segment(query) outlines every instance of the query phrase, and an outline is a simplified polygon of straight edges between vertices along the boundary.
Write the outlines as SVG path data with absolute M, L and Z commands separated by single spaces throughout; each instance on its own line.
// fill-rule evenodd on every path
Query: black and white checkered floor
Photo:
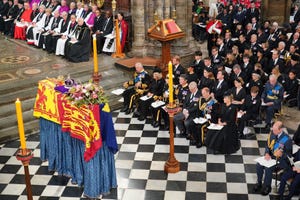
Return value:
M 163 131 L 152 127 L 149 120 L 143 121 L 139 121 L 131 115 L 126 115 L 118 111 L 112 112 L 120 151 L 116 155 L 116 161 L 118 188 L 112 190 L 110 195 L 103 197 L 103 199 L 120 199 L 125 200 L 140 199 L 155 200 L 166 199 L 164 200 L 201 199 L 221 200 L 228 199 L 233 200 L 254 199 L 256 200 L 269 199 L 269 196 L 265 197 L 252 193 L 252 188 L 256 181 L 255 164 L 254 159 L 263 153 L 266 140 L 267 134 L 258 134 L 250 139 L 241 140 L 241 149 L 236 153 L 232 155 L 214 155 L 204 147 L 199 149 L 189 145 L 189 141 L 184 138 L 175 137 L 175 155 L 180 164 L 181 171 L 174 174 L 167 174 L 163 171 L 165 162 L 168 158 L 169 146 L 169 135 L 167 131 Z M 82 196 L 82 188 L 72 185 L 69 178 L 56 175 L 58 173 L 48 172 L 47 162 L 42 163 L 39 157 L 40 153 L 39 144 L 39 134 L 28 136 L 27 141 L 28 148 L 33 149 L 34 157 L 31 161 L 29 168 L 31 176 L 31 181 L 34 199 L 56 199 L 69 200 L 84 199 Z M 19 141 L 12 141 L 12 142 L 1 145 L 0 154 L 0 200 L 23 199 L 27 199 L 25 185 L 24 172 L 20 162 L 14 156 L 19 146 Z

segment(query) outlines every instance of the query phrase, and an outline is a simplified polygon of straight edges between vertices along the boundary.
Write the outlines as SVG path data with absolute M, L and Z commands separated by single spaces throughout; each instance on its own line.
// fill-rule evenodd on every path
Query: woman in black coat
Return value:
M 213 130 L 209 129 L 207 133 L 206 142 L 207 147 L 213 150 L 215 154 L 216 153 L 228 154 L 235 153 L 240 147 L 240 143 L 238 137 L 237 127 L 236 122 L 236 116 L 237 112 L 235 107 L 232 104 L 232 95 L 228 94 L 224 94 L 224 103 L 221 109 L 221 113 L 219 118 L 218 121 L 218 125 L 220 125 L 224 127 L 220 130 Z

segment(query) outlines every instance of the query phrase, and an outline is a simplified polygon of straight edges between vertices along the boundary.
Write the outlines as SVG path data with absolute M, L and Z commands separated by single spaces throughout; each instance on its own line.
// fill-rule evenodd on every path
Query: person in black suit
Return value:
M 278 42 L 279 42 L 279 38 L 278 36 L 275 32 L 275 28 L 273 27 L 271 27 L 270 30 L 269 35 L 267 41 L 269 45 L 269 49 L 270 51 L 277 48 Z
M 221 36 L 220 35 L 217 39 L 218 50 L 218 54 L 224 59 L 226 56 L 227 51 L 226 47 L 224 43 L 224 38 Z
M 226 49 L 228 53 L 228 50 L 232 50 L 232 48 L 234 45 L 234 41 L 232 39 L 232 35 L 230 30 L 226 30 L 224 38 L 225 49 Z
M 296 77 L 296 72 L 293 70 L 291 70 L 288 74 L 288 79 L 287 77 L 284 83 L 283 82 L 284 92 L 285 90 L 284 95 L 288 95 L 285 99 L 286 102 L 289 107 L 293 107 L 297 105 L 297 95 L 299 86 L 298 81 Z
M 222 57 L 219 53 L 218 47 L 214 46 L 216 47 L 212 47 L 211 53 L 212 53 L 211 57 L 209 58 L 211 58 L 211 62 L 214 68 L 221 64 L 223 62 L 223 58 Z M 218 40 L 220 40 L 219 37 Z
M 279 58 L 279 51 L 274 49 L 272 53 L 272 58 L 269 62 L 268 66 L 263 70 L 267 73 L 270 74 L 272 70 L 275 66 L 278 66 L 280 73 L 283 73 L 284 71 L 285 64 L 284 64 L 283 60 Z
M 241 70 L 245 73 L 245 77 L 242 77 L 246 84 L 247 83 L 248 83 L 251 77 L 252 73 L 254 70 L 254 66 L 250 63 L 250 59 L 249 55 L 245 54 L 244 56 L 243 54 L 243 63 L 241 67 Z
M 224 79 L 227 73 L 225 72 L 227 71 L 221 70 L 223 71 L 218 71 L 217 76 L 217 80 L 218 80 L 215 85 L 213 91 L 214 98 L 220 103 L 223 103 L 223 98 L 224 94 L 229 88 L 228 89 L 228 84 L 226 80 Z
M 252 88 L 251 86 L 250 94 L 247 95 L 245 99 L 245 103 L 241 106 L 240 115 L 242 117 L 238 118 L 238 132 L 241 138 L 242 137 L 243 139 L 243 131 L 247 121 L 252 120 L 257 120 L 259 116 L 260 107 L 261 103 L 261 99 L 259 93 L 259 89 L 257 86 L 253 86 Z
M 256 61 L 257 56 L 257 52 L 260 47 L 257 41 L 257 34 L 252 34 L 250 40 L 250 45 L 253 56 L 253 60 L 254 58 Z
M 240 5 L 239 4 L 237 12 L 234 14 L 233 19 L 233 23 L 236 24 L 240 23 L 242 26 L 244 23 L 246 18 L 245 13 L 243 10 L 243 7 L 244 6 Z
M 266 33 L 264 31 L 262 27 L 259 27 L 257 30 L 257 43 L 261 45 L 261 44 L 266 42 L 268 37 Z
M 100 15 L 97 21 L 96 19 L 95 22 L 97 25 L 97 27 L 92 29 L 95 35 L 96 33 L 97 43 L 97 54 L 102 53 L 102 51 L 105 41 L 106 37 L 105 36 L 109 34 L 113 31 L 113 19 L 112 14 L 110 10 L 108 10 L 105 12 L 105 16 L 104 19 L 100 19 Z M 99 13 L 97 14 L 100 14 L 100 10 Z
M 291 37 L 288 43 L 288 50 L 289 48 L 292 44 L 296 45 L 296 46 L 298 49 L 300 45 L 300 41 L 299 37 L 300 33 L 299 32 L 295 32 Z
M 229 82 L 228 81 L 229 88 L 232 88 L 234 85 L 234 80 L 235 80 L 240 77 L 244 80 L 248 79 L 247 78 L 247 74 L 243 71 L 242 70 L 240 65 L 239 64 L 235 64 L 233 67 L 232 72 L 230 75 Z
M 203 71 L 205 67 L 204 62 L 202 59 L 202 53 L 199 49 L 199 51 L 196 51 L 194 55 L 194 60 L 192 64 L 195 66 L 195 73 L 196 73 L 198 78 L 200 79 L 203 75 Z
M 295 31 L 295 29 L 298 24 L 300 20 L 300 14 L 299 5 L 297 4 L 294 5 L 294 10 L 292 15 L 290 15 L 294 18 L 290 21 L 290 24 L 292 28 L 293 31 Z
M 254 17 L 251 19 L 252 29 L 253 31 L 257 33 L 257 29 L 260 27 L 257 21 L 257 19 L 258 18 Z
M 8 0 L 3 0 L 3 4 L 0 8 L 0 32 L 3 32 L 4 30 L 5 24 L 4 26 L 4 21 L 6 18 L 10 8 L 10 4 L 9 4 Z
M 250 6 L 251 7 L 247 9 L 246 14 L 246 20 L 248 23 L 252 21 L 250 20 L 255 17 L 257 20 L 258 21 L 259 21 L 259 17 L 260 13 L 259 15 L 259 10 L 256 8 L 255 3 L 256 2 L 252 1 Z
M 252 24 L 250 23 L 249 22 L 246 26 L 245 34 L 246 42 L 249 43 L 250 43 L 251 37 L 251 35 L 256 33 L 256 31 L 252 30 Z
M 103 22 L 105 19 L 105 14 L 101 14 L 101 12 L 98 8 L 95 12 L 96 15 L 94 20 L 94 24 L 92 28 L 92 34 L 94 34 L 98 31 L 99 32 L 102 30 Z
M 177 55 L 176 55 L 172 58 L 173 70 L 173 76 L 174 74 L 173 83 L 174 85 L 178 85 L 179 83 L 179 78 L 181 74 L 185 74 L 185 70 L 181 64 L 180 63 L 180 57 Z
M 190 137 L 191 132 L 190 128 L 193 120 L 197 115 L 198 111 L 198 105 L 201 94 L 197 87 L 197 83 L 192 81 L 189 85 L 189 92 L 184 102 L 182 109 L 182 111 L 178 113 L 174 116 L 174 122 L 180 131 L 181 136 L 187 136 L 189 139 Z

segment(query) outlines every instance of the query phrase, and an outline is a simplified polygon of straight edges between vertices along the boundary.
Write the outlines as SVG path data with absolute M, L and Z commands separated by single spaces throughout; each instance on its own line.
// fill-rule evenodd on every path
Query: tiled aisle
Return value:
M 116 131 L 118 144 L 120 149 L 116 157 L 116 162 L 118 185 L 118 189 L 113 189 L 110 195 L 104 197 L 104 199 L 120 199 L 124 200 L 141 199 L 157 200 L 164 199 L 168 200 L 197 199 L 225 200 L 226 199 L 235 200 L 251 199 L 260 200 L 270 198 L 257 195 L 252 193 L 252 188 L 256 181 L 255 164 L 253 160 L 263 153 L 267 134 L 258 134 L 253 139 L 241 140 L 241 144 L 242 148 L 235 154 L 231 155 L 214 155 L 204 147 L 197 149 L 193 146 L 189 146 L 189 141 L 184 138 L 175 137 L 175 156 L 180 163 L 181 171 L 175 174 L 165 174 L 163 170 L 166 159 L 167 161 L 169 148 L 168 132 L 153 128 L 150 124 L 150 121 L 139 121 L 131 116 L 116 111 L 112 113 Z M 39 147 L 39 134 L 27 137 L 27 147 L 34 150 L 34 157 L 31 161 L 29 168 L 30 170 L 34 199 L 68 199 L 72 200 L 81 199 L 82 193 L 82 188 L 72 185 L 69 178 L 59 176 L 55 173 L 49 173 L 47 167 L 47 162 L 42 163 L 39 157 L 40 152 Z M 14 155 L 19 145 L 19 141 L 15 141 L 1 145 L 0 154 L 0 200 L 22 199 L 26 199 L 26 194 L 23 168 Z

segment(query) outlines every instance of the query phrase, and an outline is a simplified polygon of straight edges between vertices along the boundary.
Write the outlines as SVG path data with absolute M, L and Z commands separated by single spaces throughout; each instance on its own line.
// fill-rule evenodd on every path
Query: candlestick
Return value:
M 171 60 L 170 62 L 169 60 L 168 67 L 169 83 L 169 103 L 171 107 L 173 104 L 173 68 Z
M 18 124 L 19 135 L 20 139 L 21 147 L 23 150 L 26 149 L 26 145 L 25 136 L 23 120 L 22 113 L 21 103 L 19 99 L 20 98 L 18 98 L 15 103 L 16 108 L 16 112 Z
M 93 34 L 93 51 L 94 65 L 94 73 L 98 73 L 98 58 L 97 51 L 96 38 L 96 34 Z

